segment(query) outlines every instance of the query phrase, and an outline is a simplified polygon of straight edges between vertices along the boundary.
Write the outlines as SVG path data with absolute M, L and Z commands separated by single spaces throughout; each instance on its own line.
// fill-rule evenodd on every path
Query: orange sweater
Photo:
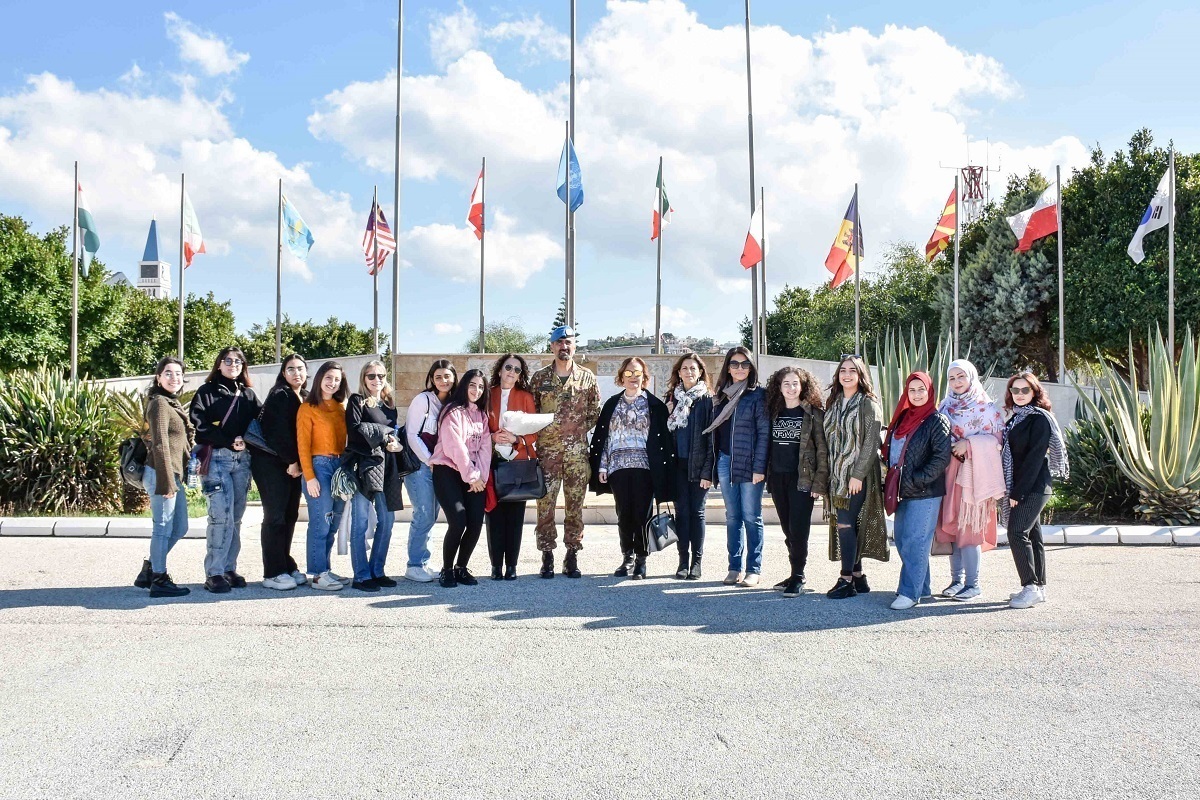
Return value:
M 319 455 L 340 456 L 345 449 L 346 437 L 345 406 L 334 400 L 324 400 L 318 407 L 306 402 L 302 404 L 297 414 L 296 425 L 298 451 L 301 468 L 305 479 L 316 478 L 312 458 Z

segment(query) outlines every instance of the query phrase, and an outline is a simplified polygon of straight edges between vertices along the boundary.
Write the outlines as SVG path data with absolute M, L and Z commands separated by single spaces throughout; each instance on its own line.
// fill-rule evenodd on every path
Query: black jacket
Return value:
M 204 383 L 197 391 L 190 405 L 189 416 L 196 430 L 196 443 L 231 449 L 235 438 L 244 435 L 251 421 L 257 417 L 262 407 L 252 388 L 242 388 L 236 406 L 222 426 L 222 421 L 234 400 L 239 385 L 223 376 L 219 376 L 211 381 Z
M 650 420 L 650 429 L 647 442 L 647 450 L 654 496 L 657 504 L 674 500 L 674 485 L 675 453 L 673 436 L 667 427 L 668 412 L 665 403 L 646 391 Z M 612 492 L 610 486 L 599 481 L 599 471 L 600 459 L 606 445 L 611 419 L 622 393 L 617 393 L 605 402 L 595 428 L 589 452 L 589 462 L 591 474 L 590 488 L 596 495 Z
M 1019 502 L 1031 495 L 1050 493 L 1052 481 L 1047 455 L 1052 433 L 1050 423 L 1042 414 L 1036 412 L 1029 415 L 1020 423 L 1006 428 L 1006 435 L 1013 462 L 1012 488 L 1010 498 Z
M 362 395 L 355 392 L 349 399 L 346 410 L 347 445 L 344 460 L 353 464 L 361 493 L 371 501 L 378 492 L 386 492 L 388 509 L 394 511 L 403 509 L 400 486 L 395 454 L 387 451 L 385 445 L 388 435 L 396 435 L 397 409 L 384 405 L 368 408 Z
M 291 387 L 285 385 L 272 388 L 263 404 L 261 411 L 260 422 L 263 437 L 267 444 L 285 465 L 299 463 L 296 432 L 296 419 L 302 400 Z M 270 458 L 275 457 L 256 448 L 251 448 L 253 456 Z
M 694 402 L 689 413 L 687 432 L 690 440 L 690 447 L 687 465 L 688 481 L 695 484 L 704 479 L 715 483 L 715 453 L 712 434 L 703 432 L 711 424 L 714 417 L 712 395 L 705 395 Z M 674 432 L 672 432 L 672 443 L 674 443 Z
M 946 493 L 945 473 L 951 459 L 951 427 L 948 417 L 939 411 L 928 417 L 907 439 L 900 481 L 899 496 L 901 500 L 941 497 Z M 891 438 L 890 432 L 886 442 L 890 448 Z

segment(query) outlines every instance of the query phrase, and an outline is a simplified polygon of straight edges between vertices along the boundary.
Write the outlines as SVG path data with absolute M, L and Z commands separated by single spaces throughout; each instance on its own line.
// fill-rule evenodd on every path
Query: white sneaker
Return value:
M 981 593 L 980 587 L 976 585 L 974 586 L 968 586 L 953 596 L 953 599 L 957 601 L 967 601 L 979 597 Z
M 743 575 L 740 571 L 734 570 L 730 570 L 723 582 L 726 585 L 735 585 L 742 579 Z
M 285 573 L 271 578 L 266 578 L 262 581 L 262 585 L 266 588 L 282 591 L 292 590 L 297 588 L 297 584 L 290 574 Z
M 955 597 L 966 588 L 964 582 L 956 580 L 944 589 L 941 594 L 942 597 L 951 598 Z
M 1041 602 L 1040 595 L 1037 586 L 1032 584 L 1021 588 L 1023 589 L 1010 599 L 1009 605 L 1013 608 L 1020 609 L 1029 608 Z
M 1046 589 L 1045 585 L 1039 585 L 1037 587 L 1039 598 L 1038 602 L 1043 603 L 1047 601 L 1046 593 Z
M 333 580 L 344 585 L 348 585 L 352 582 L 352 578 L 343 577 L 329 570 L 328 574 Z
M 894 610 L 907 610 L 917 606 L 917 601 L 903 595 L 898 595 L 892 603 L 891 602 L 890 608 Z
M 302 571 L 296 570 L 291 573 L 291 577 L 298 587 L 307 584 L 308 580 L 306 575 Z
M 408 567 L 404 575 L 404 578 L 411 581 L 424 583 L 432 581 L 435 576 L 429 572 L 427 568 L 420 566 Z
M 747 573 L 741 580 L 738 585 L 745 587 L 754 587 L 760 584 L 760 575 L 753 573 Z
M 333 573 L 326 571 L 317 576 L 313 577 L 310 581 L 311 588 L 324 591 L 341 591 L 345 586 L 333 576 Z

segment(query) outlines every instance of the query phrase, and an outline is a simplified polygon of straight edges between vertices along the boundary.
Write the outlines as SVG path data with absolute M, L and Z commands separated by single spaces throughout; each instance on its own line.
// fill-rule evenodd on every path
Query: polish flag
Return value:
M 484 182 L 484 173 L 481 171 L 471 196 L 470 207 L 467 221 L 472 227 L 478 239 L 482 240 L 484 231 L 484 206 L 483 202 Z
M 769 243 L 763 231 L 762 208 L 761 203 L 753 213 L 740 262 L 744 268 L 749 269 L 762 261 L 764 256 L 769 249 Z
M 1036 240 L 1057 232 L 1059 228 L 1059 210 L 1057 206 L 1058 185 L 1050 185 L 1039 197 L 1033 207 L 1006 219 L 1018 240 L 1017 252 L 1028 251 Z

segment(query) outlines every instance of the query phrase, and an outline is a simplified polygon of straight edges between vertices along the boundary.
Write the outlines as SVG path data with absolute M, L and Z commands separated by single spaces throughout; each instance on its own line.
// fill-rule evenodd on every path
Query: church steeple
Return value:
M 170 264 L 162 260 L 159 255 L 160 251 L 156 220 L 152 218 L 142 259 L 139 265 L 139 276 L 137 288 L 151 297 L 158 299 L 169 299 L 171 289 Z

